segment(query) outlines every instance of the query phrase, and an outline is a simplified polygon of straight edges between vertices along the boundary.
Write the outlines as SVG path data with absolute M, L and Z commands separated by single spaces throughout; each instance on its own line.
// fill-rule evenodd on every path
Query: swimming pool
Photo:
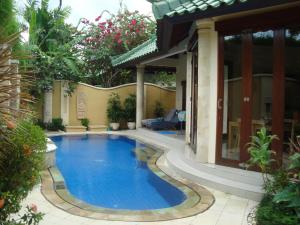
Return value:
M 56 159 L 56 165 L 63 177 L 67 188 L 70 193 L 78 199 L 92 205 L 111 209 L 130 210 L 152 210 L 173 207 L 182 203 L 187 199 L 186 195 L 176 187 L 156 175 L 147 165 L 147 160 L 156 152 L 135 140 L 130 139 L 124 136 L 108 135 L 83 135 L 81 136 L 62 136 L 50 137 L 57 146 Z

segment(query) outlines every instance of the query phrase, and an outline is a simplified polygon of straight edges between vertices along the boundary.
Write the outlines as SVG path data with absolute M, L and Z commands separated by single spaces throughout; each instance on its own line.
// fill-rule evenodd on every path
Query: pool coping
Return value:
M 102 132 L 100 133 L 92 133 L 98 135 L 108 134 L 125 136 L 131 139 L 137 140 L 149 148 L 154 148 L 156 152 L 147 162 L 149 169 L 162 179 L 166 181 L 177 188 L 185 194 L 187 198 L 184 202 L 174 207 L 152 210 L 117 210 L 93 206 L 77 199 L 70 194 L 66 188 L 63 178 L 58 169 L 55 167 L 43 172 L 42 177 L 42 186 L 41 190 L 46 199 L 59 208 L 74 215 L 96 219 L 132 222 L 150 222 L 170 220 L 184 218 L 196 215 L 209 209 L 213 204 L 215 200 L 213 195 L 206 188 L 182 178 L 174 177 L 168 172 L 166 166 L 162 163 L 158 163 L 158 160 L 164 156 L 164 151 L 163 151 L 157 147 L 126 134 Z M 50 136 L 59 136 L 65 134 L 58 134 Z M 73 134 L 66 134 L 69 135 L 75 135 Z M 83 134 L 75 134 L 79 135 Z

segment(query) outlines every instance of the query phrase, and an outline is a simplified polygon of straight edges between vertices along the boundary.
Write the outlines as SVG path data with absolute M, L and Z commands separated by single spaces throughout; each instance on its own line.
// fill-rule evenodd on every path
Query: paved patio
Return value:
M 241 198 L 208 188 L 214 195 L 216 200 L 213 206 L 207 211 L 201 214 L 191 217 L 176 220 L 160 222 L 124 222 L 96 220 L 75 216 L 67 213 L 55 207 L 44 198 L 40 191 L 40 186 L 37 186 L 28 197 L 24 203 L 24 205 L 33 203 L 37 204 L 39 211 L 45 213 L 44 219 L 39 225 L 128 225 L 126 224 L 135 225 L 153 224 L 158 225 L 228 225 L 247 225 L 247 215 L 256 204 L 258 203 L 253 201 Z

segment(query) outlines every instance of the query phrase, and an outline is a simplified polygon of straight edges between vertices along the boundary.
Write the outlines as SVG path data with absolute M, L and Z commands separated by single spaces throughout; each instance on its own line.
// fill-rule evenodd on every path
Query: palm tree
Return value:
M 68 7 L 62 8 L 62 0 L 60 0 L 57 8 L 53 9 L 49 9 L 49 0 L 28 0 L 24 14 L 24 17 L 29 24 L 29 42 L 33 53 L 35 57 L 33 61 L 33 65 L 36 69 L 36 73 L 37 83 L 35 93 L 44 93 L 46 102 L 49 96 L 48 92 L 52 89 L 53 80 L 57 79 L 64 80 L 79 81 L 80 74 L 79 74 L 77 65 L 78 59 L 75 55 L 75 47 L 82 37 L 74 37 L 77 30 L 70 25 L 66 24 L 65 20 L 70 14 L 70 8 Z M 45 117 L 44 115 L 44 122 L 49 122 Z M 50 99 L 49 101 L 48 105 L 52 104 Z

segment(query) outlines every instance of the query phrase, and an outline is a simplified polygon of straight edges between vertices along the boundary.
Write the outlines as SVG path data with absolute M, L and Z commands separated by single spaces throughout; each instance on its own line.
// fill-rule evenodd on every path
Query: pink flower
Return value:
M 85 18 L 84 18 L 80 21 L 84 24 L 89 24 L 89 20 L 88 20 Z
M 120 38 L 117 42 L 119 43 L 117 44 L 121 44 L 122 42 L 122 40 Z
M 95 20 L 95 21 L 99 21 L 101 18 L 101 16 L 98 16 Z
M 31 203 L 29 207 L 30 209 L 31 210 L 35 213 L 37 213 L 37 205 L 36 205 L 32 203 L 32 205 Z
M 131 22 L 132 25 L 136 25 L 137 24 L 137 20 L 135 19 L 134 18 Z

